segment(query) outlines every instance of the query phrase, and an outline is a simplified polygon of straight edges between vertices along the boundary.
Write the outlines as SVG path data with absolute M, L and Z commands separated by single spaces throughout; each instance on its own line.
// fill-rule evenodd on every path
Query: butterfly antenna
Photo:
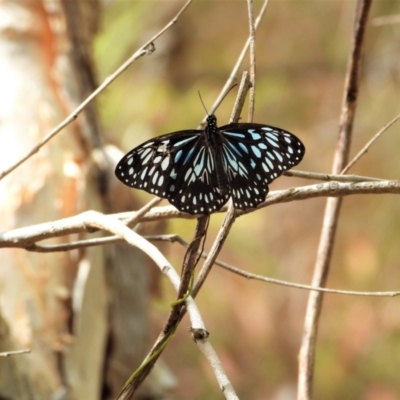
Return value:
M 201 96 L 200 90 L 198 90 L 198 94 L 201 102 L 205 111 L 206 111 L 207 116 L 209 116 L 209 114 L 207 108 L 206 108 Z
M 230 92 L 234 87 L 238 86 L 238 84 L 233 84 L 229 89 L 218 102 L 216 106 L 214 107 L 216 108 L 220 105 Z M 200 90 L 198 90 L 198 94 L 204 109 L 205 109 L 207 116 L 211 116 L 210 115 L 206 107 L 205 106 L 201 96 Z

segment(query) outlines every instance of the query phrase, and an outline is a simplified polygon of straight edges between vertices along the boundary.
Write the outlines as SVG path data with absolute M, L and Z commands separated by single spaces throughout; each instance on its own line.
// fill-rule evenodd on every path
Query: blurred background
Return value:
M 306 145 L 306 156 L 297 168 L 306 171 L 330 172 L 335 148 L 347 61 L 351 40 L 356 1 L 294 1 L 271 0 L 257 34 L 257 70 L 255 122 L 279 126 L 296 134 Z M 156 42 L 157 52 L 136 63 L 102 95 L 99 104 L 107 138 L 127 151 L 149 138 L 164 133 L 196 126 L 205 115 L 197 93 L 200 89 L 205 105 L 210 107 L 227 79 L 248 36 L 247 5 L 245 1 L 199 1 L 192 4 L 174 28 Z M 197 300 L 215 347 L 240 397 L 246 399 L 295 399 L 297 362 L 308 292 L 246 280 L 215 267 Z M 327 295 L 324 301 L 317 351 L 315 386 L 315 399 L 400 399 L 400 313 L 397 299 L 352 297 Z M 326 199 L 319 198 L 269 207 L 240 218 L 236 222 L 219 258 L 247 271 L 294 282 L 310 284 Z M 333 288 L 373 291 L 397 290 L 400 281 L 399 210 L 397 197 L 390 195 L 347 197 L 343 204 L 328 285 Z M 351 152 L 353 156 L 381 127 L 399 113 L 400 54 L 400 24 L 379 25 L 377 18 L 400 13 L 399 3 L 375 1 L 368 24 L 360 93 Z M 95 44 L 96 65 L 102 78 L 108 75 L 142 43 L 174 15 L 180 2 L 137 2 L 115 1 L 104 8 L 102 27 Z M 186 328 L 191 324 L 186 319 L 163 357 L 176 376 L 178 384 L 174 399 L 206 399 L 222 398 L 214 378 L 203 356 L 192 347 Z M 392 179 L 398 179 L 400 171 L 396 149 L 400 144 L 398 124 L 385 134 L 349 173 Z M 152 309 L 153 332 L 158 332 L 168 310 L 168 302 L 174 295 L 168 282 L 162 280 L 163 290 Z M 193 234 L 194 222 L 176 220 L 168 223 L 167 232 L 179 234 L 189 242 Z M 236 93 L 230 93 L 216 113 L 220 126 L 228 121 Z M 312 183 L 304 180 L 282 177 L 270 186 L 271 190 Z M 210 246 L 223 220 L 223 215 L 213 215 L 205 250 Z M 177 267 L 185 252 L 175 244 L 168 246 L 167 255 Z M 151 196 L 143 192 L 134 192 L 145 203 Z M 255 15 L 263 3 L 255 1 Z M 247 59 L 241 71 L 249 68 Z
M 172 28 L 155 42 L 156 52 L 138 60 L 97 98 L 95 118 L 101 140 L 122 150 L 121 155 L 149 138 L 177 130 L 196 128 L 205 114 L 198 95 L 199 89 L 206 107 L 210 108 L 229 76 L 248 37 L 247 4 L 245 0 L 207 1 L 194 1 Z M 305 158 L 296 170 L 330 173 L 335 148 L 347 61 L 351 43 L 356 1 L 271 0 L 256 35 L 257 82 L 254 121 L 283 128 L 297 135 L 306 146 Z M 296 398 L 297 358 L 301 341 L 308 292 L 244 279 L 215 266 L 197 299 L 210 338 L 240 398 L 252 400 L 290 400 Z M 163 326 L 175 296 L 170 284 L 150 265 L 130 276 L 146 293 L 132 286 L 125 288 L 129 294 L 135 293 L 138 298 L 112 303 L 118 297 L 112 265 L 117 257 L 128 257 L 119 247 L 105 246 L 105 273 L 87 293 L 88 300 L 95 302 L 85 320 L 104 315 L 98 334 L 100 360 L 67 359 L 79 336 L 75 331 L 73 297 L 78 279 L 86 264 L 81 253 L 63 257 L 62 291 L 54 289 L 63 311 L 62 328 L 51 341 L 51 363 L 45 366 L 55 377 L 50 392 L 66 398 L 105 399 L 112 398 L 135 367 L 131 362 L 106 364 L 121 343 L 120 354 L 130 353 L 130 329 L 143 328 L 141 345 L 134 339 L 132 347 L 140 359 L 148 350 Z M 331 294 L 325 296 L 318 336 L 314 398 L 328 400 L 341 399 L 394 400 L 400 398 L 400 314 L 398 298 L 351 297 Z M 218 258 L 248 272 L 310 285 L 326 199 L 319 198 L 268 207 L 237 219 Z M 400 289 L 400 212 L 398 200 L 394 195 L 347 196 L 343 203 L 328 283 L 331 288 L 366 291 L 392 291 Z M 81 3 L 87 19 L 69 21 L 69 41 L 74 42 L 73 33 L 81 32 L 90 38 L 86 44 L 92 53 L 87 57 L 93 74 L 82 81 L 94 84 L 86 86 L 77 82 L 68 89 L 69 97 L 83 98 L 117 68 L 173 17 L 184 3 L 177 1 L 90 0 Z M 399 113 L 400 62 L 400 23 L 390 23 L 381 17 L 400 15 L 400 4 L 395 1 L 374 1 L 367 30 L 361 82 L 351 153 L 351 158 L 384 125 Z M 68 136 L 78 138 L 79 157 L 74 148 L 68 150 L 75 164 L 65 161 L 59 182 L 67 176 L 85 195 L 73 197 L 76 207 L 62 208 L 60 215 L 22 211 L 25 219 L 14 218 L 8 226 L 24 226 L 78 213 L 90 208 L 110 212 L 136 209 L 152 198 L 146 192 L 124 188 L 113 176 L 105 190 L 100 184 L 89 190 L 92 194 L 80 179 L 93 173 L 82 161 L 90 158 L 83 145 L 90 112 L 81 124 L 72 128 Z M 211 370 L 205 359 L 195 346 L 187 330 L 191 322 L 186 317 L 162 356 L 165 387 L 160 393 L 140 399 L 221 399 L 222 395 Z M 394 125 L 352 169 L 349 173 L 397 180 L 400 173 L 397 150 L 400 145 L 399 125 Z M 5 301 L 4 294 L 14 278 L 3 267 L 0 277 L 3 297 L 0 301 L 15 344 L 47 349 L 48 341 L 34 342 L 35 329 L 27 329 L 26 316 L 15 319 L 23 308 L 20 291 Z M 195 220 L 171 220 L 166 223 L 145 224 L 144 233 L 176 233 L 189 242 L 194 234 Z M 67 387 L 81 387 L 93 365 L 97 371 L 97 385 L 90 395 L 67 396 Z M 33 1 L 43 6 L 47 17 L 62 19 L 72 2 L 66 1 L 57 9 L 58 2 Z M 163 244 L 161 248 L 173 265 L 179 270 L 185 251 L 179 244 Z M 216 113 L 220 126 L 228 122 L 236 94 L 236 88 L 226 98 Z M 308 180 L 282 177 L 269 186 L 274 190 L 313 183 Z M 46 273 L 41 274 L 40 290 L 61 260 L 35 254 L 46 266 Z M 205 250 L 209 249 L 225 217 L 212 215 Z M 66 102 L 68 107 L 62 108 L 41 131 L 41 137 L 65 116 L 74 102 Z M 116 330 L 111 320 L 122 307 L 127 309 Z M 21 268 L 25 280 L 36 281 L 38 275 L 25 272 L 32 262 Z M 94 337 L 90 335 L 75 353 L 88 351 Z M 128 319 L 137 307 L 146 314 L 142 319 Z M 19 264 L 22 251 L 17 250 L 8 256 Z M 59 137 L 53 141 L 65 152 L 64 140 Z M 39 202 L 41 209 L 49 209 L 52 200 Z M 119 269 L 126 275 L 130 255 Z M 254 0 L 256 16 L 263 2 Z M 54 309 L 43 311 L 43 315 L 54 315 Z M 121 372 L 117 379 L 108 369 Z M 117 332 L 128 337 L 119 342 Z M 135 252 L 132 256 L 136 261 L 143 256 Z M 41 363 L 33 363 L 37 375 Z M 0 379 L 0 391 L 8 384 Z M 248 58 L 240 72 L 248 69 Z M 47 304 L 40 297 L 36 304 Z M 11 185 L 3 193 L 10 195 Z M 10 364 L 0 364 L 5 371 Z M 246 106 L 242 118 L 246 121 Z

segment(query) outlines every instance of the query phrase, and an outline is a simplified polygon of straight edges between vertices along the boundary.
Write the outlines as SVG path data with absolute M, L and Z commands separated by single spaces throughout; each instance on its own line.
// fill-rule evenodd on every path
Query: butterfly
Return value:
M 234 207 L 242 211 L 255 208 L 264 201 L 269 190 L 268 185 L 285 171 L 300 163 L 305 153 L 304 145 L 296 136 L 282 129 L 267 125 L 252 123 L 232 123 L 218 128 L 216 116 L 212 114 L 207 117 L 207 124 L 204 130 L 186 130 L 170 133 L 148 140 L 126 154 L 116 166 L 115 173 L 118 179 L 127 186 L 144 190 L 159 197 L 165 198 L 180 211 L 195 215 L 207 215 L 219 211 L 231 196 Z

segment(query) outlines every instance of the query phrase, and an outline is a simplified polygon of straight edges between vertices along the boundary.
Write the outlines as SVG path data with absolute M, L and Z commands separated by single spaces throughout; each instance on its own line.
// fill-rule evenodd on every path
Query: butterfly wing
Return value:
M 268 185 L 285 171 L 298 164 L 302 159 L 305 153 L 305 148 L 301 141 L 294 135 L 282 129 L 260 124 L 238 123 L 240 124 L 230 124 L 219 128 L 219 133 L 222 137 L 222 150 L 224 166 L 230 183 L 234 207 L 243 210 L 256 207 L 265 200 L 268 190 Z
M 194 214 L 209 214 L 220 209 L 230 196 L 227 194 L 221 195 L 218 189 L 213 153 L 208 147 L 204 138 L 204 131 L 198 130 L 187 130 L 164 135 L 147 141 L 126 154 L 117 165 L 115 174 L 122 182 L 128 186 L 144 190 L 150 193 L 169 200 L 178 210 Z

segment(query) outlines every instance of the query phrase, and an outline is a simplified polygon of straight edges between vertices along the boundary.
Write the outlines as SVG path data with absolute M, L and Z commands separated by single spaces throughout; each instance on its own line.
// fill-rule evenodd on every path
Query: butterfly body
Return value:
M 179 210 L 187 213 L 207 215 L 217 211 L 232 197 L 235 208 L 243 210 L 255 208 L 264 201 L 268 192 L 268 184 L 281 175 L 283 171 L 291 168 L 299 163 L 304 156 L 305 148 L 301 141 L 294 135 L 281 129 L 266 125 L 249 123 L 233 123 L 218 128 L 215 115 L 210 115 L 207 119 L 207 125 L 204 130 L 186 130 L 163 135 L 147 141 L 132 150 L 123 157 L 118 164 L 115 171 L 117 177 L 128 186 L 144 190 L 157 196 L 168 199 Z

